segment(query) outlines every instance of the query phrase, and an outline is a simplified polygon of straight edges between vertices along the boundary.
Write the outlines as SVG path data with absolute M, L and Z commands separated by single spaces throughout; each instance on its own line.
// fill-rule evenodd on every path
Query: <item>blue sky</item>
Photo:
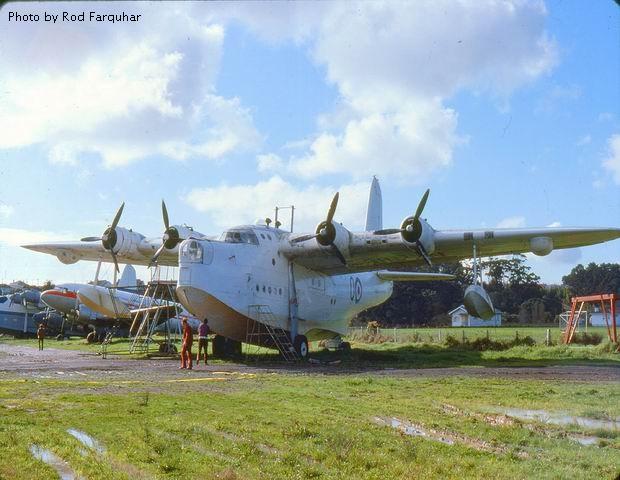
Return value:
M 323 216 L 334 190 L 342 192 L 337 218 L 352 229 L 362 229 L 370 176 L 378 174 L 384 194 L 384 226 L 395 226 L 414 209 L 425 187 L 432 188 L 425 215 L 435 228 L 515 226 L 620 226 L 620 8 L 612 1 L 523 2 L 490 0 L 465 2 L 259 3 L 10 3 L 0 10 L 0 241 L 0 281 L 87 281 L 95 274 L 93 262 L 65 266 L 52 257 L 18 248 L 19 243 L 100 235 L 122 201 L 127 202 L 121 223 L 151 237 L 162 235 L 160 200 L 165 197 L 173 223 L 187 223 L 211 235 L 230 225 L 272 216 L 275 203 L 297 205 L 297 229 L 310 229 Z M 620 241 L 531 259 L 531 266 L 546 282 L 558 282 L 577 262 L 620 262 Z M 9 13 L 78 12 L 141 13 L 141 22 L 130 24 L 8 22 Z

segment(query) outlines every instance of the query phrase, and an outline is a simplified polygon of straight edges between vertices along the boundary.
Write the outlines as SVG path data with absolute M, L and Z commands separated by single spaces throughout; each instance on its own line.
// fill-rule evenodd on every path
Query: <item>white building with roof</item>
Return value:
M 496 310 L 494 315 L 490 320 L 486 320 L 473 316 L 468 313 L 463 305 L 460 306 L 447 313 L 451 316 L 453 327 L 480 327 L 501 326 L 502 316 L 502 312 Z

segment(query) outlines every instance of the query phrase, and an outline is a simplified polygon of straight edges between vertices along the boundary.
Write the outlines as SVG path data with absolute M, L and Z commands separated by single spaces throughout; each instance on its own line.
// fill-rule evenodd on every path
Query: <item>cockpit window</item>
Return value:
M 255 233 L 251 230 L 228 230 L 222 234 L 220 240 L 229 243 L 243 243 L 257 245 L 259 244 L 258 239 Z
M 0 299 L 0 304 L 5 303 L 7 301 L 7 297 L 5 296 L 1 296 Z

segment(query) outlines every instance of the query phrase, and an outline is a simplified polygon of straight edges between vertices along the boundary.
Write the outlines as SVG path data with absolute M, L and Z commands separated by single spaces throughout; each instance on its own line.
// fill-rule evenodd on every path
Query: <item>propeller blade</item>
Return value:
M 336 192 L 336 193 L 333 198 L 329 209 L 326 221 L 326 223 L 330 224 L 331 223 L 335 213 L 339 197 L 339 192 Z
M 336 255 L 341 262 L 342 264 L 346 266 L 347 264 L 346 260 L 344 256 L 335 244 L 332 243 L 331 245 L 333 248 Z
M 158 258 L 164 250 L 165 249 L 165 245 L 163 242 L 162 244 L 157 251 L 156 251 L 149 264 L 149 267 L 155 265 L 157 262 Z
M 80 239 L 80 241 L 85 242 L 89 242 L 100 241 L 102 240 L 101 237 L 94 237 L 90 236 L 92 237 L 85 237 Z
M 120 207 L 116 214 L 110 227 L 113 231 L 115 229 L 119 221 L 123 211 L 125 202 L 123 202 Z
M 427 264 L 429 267 L 433 265 L 430 258 L 425 248 L 421 242 L 417 241 L 416 244 L 417 251 Z
M 400 233 L 404 230 L 400 229 L 396 229 L 394 228 L 392 229 L 388 229 L 378 230 L 373 232 L 374 235 L 388 235 L 398 233 Z
M 110 251 L 113 261 L 117 273 L 120 273 L 120 269 L 119 268 L 117 259 L 116 255 L 113 250 L 110 250 Z
M 310 234 L 308 235 L 304 235 L 293 239 L 289 242 L 294 244 L 296 243 L 300 243 L 309 240 L 318 236 L 317 234 Z
M 417 220 L 420 216 L 425 207 L 427 201 L 430 193 L 430 189 L 427 189 L 424 194 L 419 204 L 414 216 L 414 219 Z
M 164 201 L 162 198 L 162 212 L 165 229 L 166 230 L 170 229 L 169 228 L 169 218 L 166 206 Z

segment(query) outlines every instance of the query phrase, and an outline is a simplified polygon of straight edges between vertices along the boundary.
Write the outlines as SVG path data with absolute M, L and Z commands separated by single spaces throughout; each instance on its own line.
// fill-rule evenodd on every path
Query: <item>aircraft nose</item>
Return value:
M 41 293 L 41 301 L 47 305 L 52 308 L 56 308 L 54 307 L 55 301 L 55 296 L 56 290 L 46 290 Z
M 41 300 L 49 307 L 58 311 L 63 311 L 69 308 L 74 308 L 76 299 L 74 292 L 67 292 L 55 289 L 50 289 L 52 290 L 47 290 L 41 293 Z

